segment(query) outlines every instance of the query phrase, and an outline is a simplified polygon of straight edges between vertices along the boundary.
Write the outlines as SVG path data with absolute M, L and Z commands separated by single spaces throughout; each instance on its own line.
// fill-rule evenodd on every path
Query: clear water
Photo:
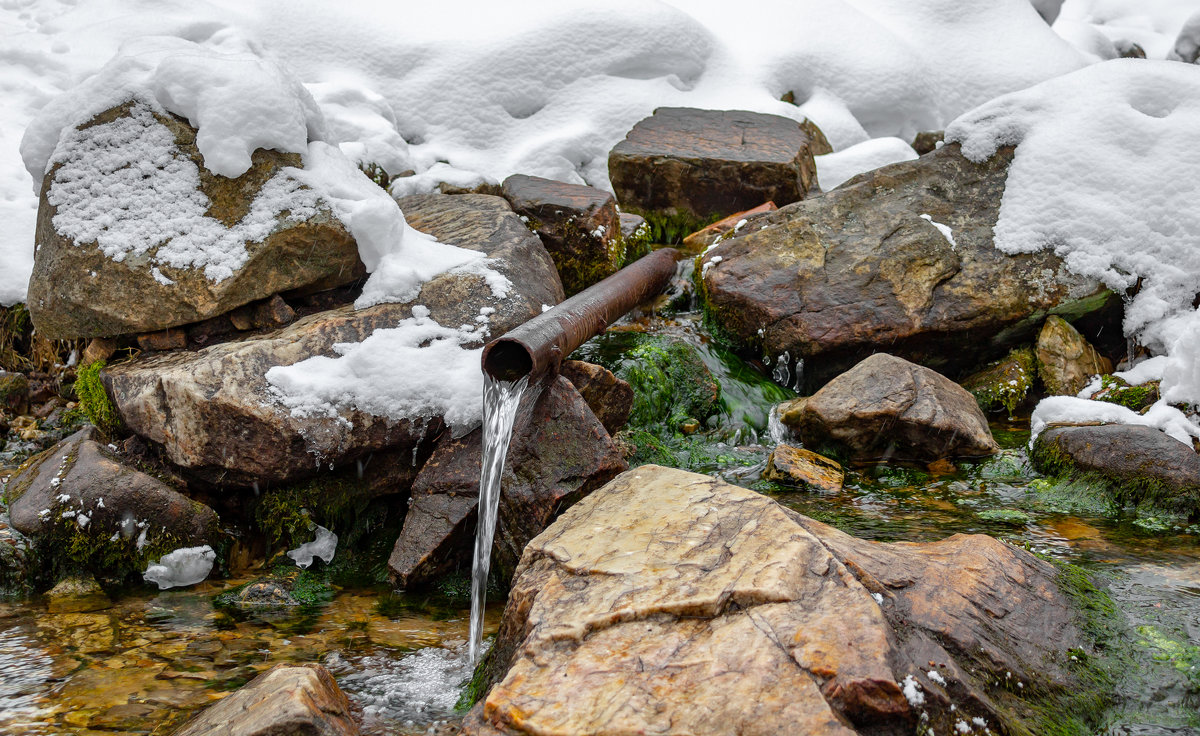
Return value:
M 522 397 L 528 387 L 529 377 L 525 376 L 514 382 L 501 381 L 485 374 L 483 398 L 484 415 L 483 424 L 483 446 L 477 515 L 478 519 L 472 567 L 471 610 L 468 660 L 473 667 L 481 654 L 483 615 L 487 593 L 487 586 L 503 469 L 517 411 Z

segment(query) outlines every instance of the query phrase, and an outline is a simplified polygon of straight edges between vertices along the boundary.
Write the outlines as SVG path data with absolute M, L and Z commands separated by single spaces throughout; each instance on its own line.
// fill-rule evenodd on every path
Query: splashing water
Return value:
M 518 406 L 528 384 L 528 375 L 514 382 L 500 381 L 485 373 L 483 397 L 483 449 L 479 490 L 478 520 L 473 559 L 469 651 L 469 661 L 473 667 L 477 662 L 482 638 L 483 615 L 486 599 L 491 550 L 495 530 L 502 474 Z

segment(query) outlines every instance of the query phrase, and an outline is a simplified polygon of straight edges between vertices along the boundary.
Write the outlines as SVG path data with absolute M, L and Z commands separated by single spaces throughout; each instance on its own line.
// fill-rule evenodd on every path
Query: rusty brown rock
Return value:
M 618 448 L 569 380 L 558 375 L 539 395 L 527 393 L 515 422 L 504 472 L 493 558 L 496 564 L 495 574 L 507 582 L 529 540 L 541 533 L 563 510 L 628 467 Z M 388 563 L 394 580 L 403 587 L 417 586 L 464 563 L 468 565 L 475 525 L 481 458 L 481 429 L 460 438 L 443 437 L 413 483 L 410 508 Z
M 806 449 L 794 447 L 786 444 L 779 444 L 768 457 L 767 465 L 763 472 L 763 479 L 784 484 L 812 488 L 823 491 L 834 492 L 841 490 L 844 480 L 844 471 L 839 463 Z
M 240 689 L 203 711 L 175 732 L 175 736 L 356 736 L 360 733 L 352 714 L 351 704 L 326 667 L 316 664 L 279 664 Z
M 769 200 L 781 205 L 803 199 L 817 184 L 813 156 L 832 151 L 816 126 L 779 116 L 742 111 L 720 111 L 685 108 L 658 108 L 651 117 L 641 120 L 609 154 L 608 166 L 612 184 L 622 208 L 654 219 L 671 218 L 686 226 L 679 237 L 720 218 L 758 206 Z
M 1049 316 L 1037 337 L 1036 349 L 1038 372 L 1048 394 L 1075 396 L 1085 387 L 1092 377 L 1111 373 L 1113 368 L 1112 361 L 1099 353 L 1071 324 L 1057 316 Z
M 753 216 L 778 209 L 774 202 L 767 202 L 749 210 L 733 214 L 720 220 L 685 237 L 682 244 L 687 249 L 693 252 L 701 251 L 717 242 L 722 236 L 735 230 L 737 224 L 743 220 L 747 220 Z
M 76 243 L 58 231 L 53 221 L 58 209 L 47 200 L 62 164 L 57 164 L 45 176 L 37 221 L 37 249 L 27 302 L 35 327 L 43 336 L 56 339 L 137 334 L 202 321 L 246 303 L 288 290 L 329 288 L 351 282 L 365 275 L 354 239 L 328 206 L 321 204 L 313 216 L 297 222 L 281 214 L 273 231 L 261 241 L 244 243 L 249 257 L 230 277 L 217 281 L 208 279 L 202 269 L 177 268 L 151 261 L 160 243 L 147 254 L 114 261 L 101 251 L 96 243 Z M 209 173 L 195 144 L 196 130 L 181 118 L 154 113 L 154 120 L 174 137 L 178 150 L 176 160 L 194 163 L 199 173 L 199 190 L 211 201 L 207 215 L 230 228 L 247 216 L 251 204 L 265 184 L 287 167 L 301 167 L 300 155 L 260 149 L 253 152 L 251 169 L 234 180 Z M 99 126 L 130 115 L 133 103 L 126 103 L 97 115 L 80 129 Z
M 754 354 L 804 360 L 804 389 L 809 392 L 872 353 L 886 351 L 951 375 L 974 368 L 1031 339 L 1049 312 L 1070 318 L 1103 310 L 1105 315 L 1119 320 L 1121 302 L 1097 280 L 1073 275 L 1050 249 L 1028 254 L 1006 255 L 993 247 L 993 236 L 1013 149 L 1002 149 L 984 164 L 974 164 L 960 154 L 957 145 L 948 145 L 913 161 L 894 164 L 860 175 L 833 191 L 756 218 L 755 228 L 724 241 L 703 256 L 705 293 L 710 315 L 741 348 Z M 954 245 L 922 215 L 953 229 Z
M 164 329 L 159 331 L 137 335 L 137 342 L 139 349 L 146 352 L 168 351 L 181 349 L 187 347 L 187 333 L 180 329 Z
M 801 400 L 781 413 L 781 420 L 789 423 L 808 447 L 832 445 L 847 451 L 858 460 L 892 459 L 930 461 L 948 457 L 992 455 L 999 450 L 985 418 L 971 393 L 934 371 L 887 354 L 879 353 L 871 356 L 829 383 L 814 395 Z
M 573 384 L 609 434 L 613 435 L 627 424 L 632 409 L 634 394 L 630 385 L 602 366 L 582 361 L 568 360 L 561 365 L 560 374 Z
M 514 209 L 539 236 L 555 263 L 566 295 L 570 296 L 616 272 L 624 262 L 625 250 L 623 246 L 622 231 L 615 200 L 608 192 L 584 185 L 573 184 L 532 176 L 514 174 L 503 181 L 503 195 Z
M 883 544 L 861 541 L 785 509 L 763 496 L 702 475 L 645 465 L 625 473 L 572 508 L 529 544 L 518 568 L 488 670 L 495 685 L 465 719 L 464 734 L 754 734 L 829 735 L 911 733 L 919 721 L 939 733 L 951 733 L 956 720 L 980 717 L 1008 732 L 1024 732 L 1011 695 L 991 683 L 1006 670 L 1030 687 L 1062 690 L 1072 685 L 1066 649 L 1084 645 L 1050 564 L 986 536 L 957 536 L 932 544 Z M 925 700 L 915 708 L 901 691 L 907 677 Z
M 411 315 L 412 304 L 425 305 L 439 325 L 472 324 L 482 308 L 495 302 L 479 275 L 447 273 L 425 283 L 417 300 L 406 304 L 387 303 L 361 310 L 348 306 L 307 316 L 277 331 L 250 338 L 213 345 L 198 351 L 142 355 L 130 362 L 107 367 L 102 377 L 127 428 L 163 448 L 168 459 L 193 475 L 218 483 L 249 485 L 254 482 L 286 482 L 315 474 L 317 456 L 326 464 L 348 462 L 385 448 L 401 449 L 432 442 L 443 428 L 441 418 L 396 421 L 354 410 L 337 417 L 295 417 L 271 396 L 264 374 L 273 366 L 290 365 L 316 355 L 332 355 L 336 343 L 360 342 L 378 328 L 388 328 Z M 496 336 L 541 313 L 541 305 L 562 301 L 561 287 L 547 251 L 501 198 L 484 195 L 419 195 L 401 200 L 409 224 L 442 242 L 487 253 L 494 261 L 491 267 L 508 277 L 513 286 L 509 298 L 495 303 L 490 326 Z

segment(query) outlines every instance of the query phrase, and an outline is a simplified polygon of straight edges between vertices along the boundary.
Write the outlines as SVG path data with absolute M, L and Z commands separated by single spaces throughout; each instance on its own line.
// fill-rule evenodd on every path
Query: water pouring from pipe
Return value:
M 476 664 L 482 638 L 482 628 L 491 553 L 495 530 L 504 464 L 517 412 L 523 395 L 530 390 L 539 392 L 547 380 L 557 374 L 563 359 L 582 344 L 638 305 L 660 293 L 671 281 L 679 254 L 674 248 L 663 248 L 648 255 L 489 343 L 483 350 L 484 394 L 483 444 L 476 535 L 473 559 L 469 656 L 472 665 Z

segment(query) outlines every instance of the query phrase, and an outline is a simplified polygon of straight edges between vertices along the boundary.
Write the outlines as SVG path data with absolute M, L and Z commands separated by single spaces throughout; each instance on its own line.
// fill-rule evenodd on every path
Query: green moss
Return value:
M 1200 517 L 1200 488 L 1192 487 L 1181 488 L 1168 485 L 1159 479 L 1145 476 L 1121 477 L 1079 470 L 1070 456 L 1060 449 L 1057 443 L 1038 438 L 1029 456 L 1036 469 L 1055 479 L 1058 484 L 1078 489 L 1083 486 L 1089 489 L 1088 497 L 1093 499 L 1099 494 L 1107 495 L 1109 502 L 1105 514 L 1117 513 L 1126 508 L 1135 510 L 1139 516 L 1151 517 L 1167 515 L 1178 515 L 1184 525 L 1189 521 Z
M 689 212 L 676 211 L 672 212 L 645 211 L 638 209 L 630 209 L 626 211 L 643 216 L 650 230 L 650 242 L 670 244 L 677 244 L 682 242 L 683 238 L 721 219 L 723 215 L 719 214 L 712 215 L 706 218 L 695 215 Z
M 1002 407 L 1011 415 L 1015 412 L 1017 407 L 1025 398 L 1033 384 L 1036 377 L 1036 358 L 1032 349 L 1027 347 L 1011 351 L 1006 357 L 969 377 L 962 382 L 963 387 L 972 393 L 981 409 L 985 412 Z
M 1200 693 L 1200 646 L 1193 645 L 1181 640 L 1174 639 L 1152 625 L 1143 625 L 1136 628 L 1139 638 L 1139 644 L 1150 651 L 1154 660 L 1169 665 L 1183 675 L 1187 682 L 1189 691 L 1195 693 Z
M 31 351 L 33 326 L 29 313 L 24 304 L 19 303 L 9 307 L 0 307 L 0 369 L 11 371 L 22 371 L 33 367 L 29 356 Z
M 650 253 L 654 242 L 652 230 L 648 223 L 643 223 L 628 236 L 622 236 L 624 256 L 621 266 L 627 265 Z
M 471 678 L 463 685 L 461 695 L 455 706 L 455 710 L 460 713 L 465 713 L 486 696 L 487 692 L 490 688 L 488 672 L 493 658 L 493 650 L 489 649 L 476 665 Z
M 189 545 L 175 535 L 160 530 L 146 529 L 144 538 L 138 533 L 113 535 L 94 526 L 80 527 L 73 518 L 62 518 L 60 509 L 52 519 L 47 531 L 37 542 L 39 577 L 46 581 L 54 581 L 68 575 L 89 573 L 105 585 L 119 585 L 131 582 L 140 582 L 142 573 L 150 563 L 175 550 Z
M 308 609 L 319 607 L 333 599 L 334 592 L 327 576 L 290 565 L 276 565 L 265 575 L 216 595 L 213 599 L 214 606 L 225 609 L 235 609 L 240 608 L 242 594 L 249 586 L 266 582 L 271 583 L 286 591 L 297 604 L 297 608 Z
M 1017 509 L 990 509 L 978 513 L 979 518 L 984 520 L 1008 524 L 1019 525 L 1023 525 L 1028 524 L 1031 520 L 1030 514 Z
M 1117 404 L 1138 412 L 1142 411 L 1158 401 L 1160 397 L 1158 381 L 1136 386 L 1132 386 L 1122 379 L 1112 375 L 1103 375 L 1101 379 L 1101 388 L 1092 398 L 1094 400 Z
M 644 339 L 630 351 L 614 372 L 631 386 L 634 392 L 634 400 L 629 422 L 630 427 L 669 437 L 677 433 L 680 423 L 690 418 L 703 422 L 720 409 L 721 387 L 696 350 L 686 342 L 654 337 Z
M 121 422 L 118 413 L 101 380 L 100 373 L 106 364 L 105 360 L 91 362 L 79 369 L 74 386 L 82 408 L 91 423 L 107 436 L 120 432 Z
M 366 511 L 370 501 L 366 487 L 357 481 L 340 476 L 320 476 L 286 487 L 268 489 L 262 494 L 254 512 L 254 518 L 258 526 L 266 535 L 269 543 L 276 547 L 282 546 L 290 549 L 312 540 L 312 524 L 318 524 L 341 534 L 352 528 L 360 515 Z M 339 538 L 339 546 L 355 540 Z

